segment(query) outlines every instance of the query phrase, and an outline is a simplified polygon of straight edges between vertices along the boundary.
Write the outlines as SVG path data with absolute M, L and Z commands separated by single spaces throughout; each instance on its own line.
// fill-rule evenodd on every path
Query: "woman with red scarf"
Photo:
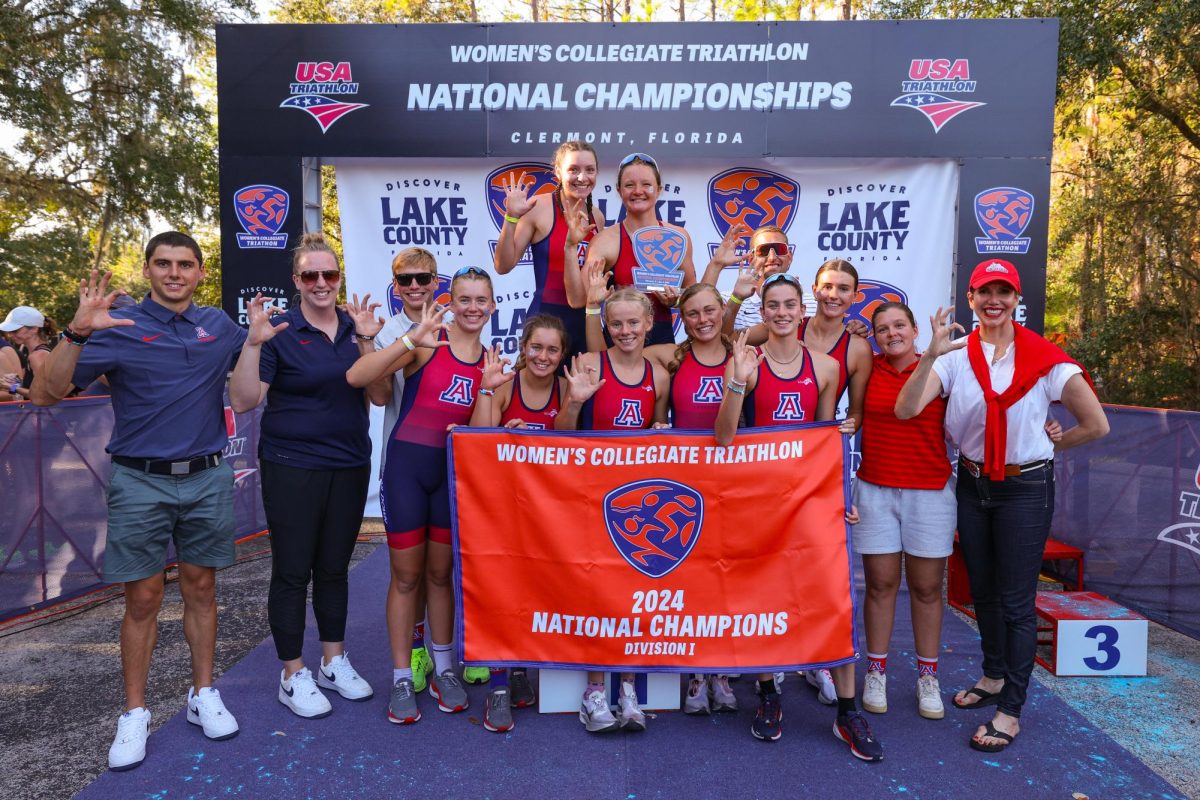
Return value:
M 1020 294 L 1020 278 L 1013 264 L 999 259 L 981 262 L 972 273 L 967 298 L 980 326 L 966 338 L 951 343 L 952 330 L 964 328 L 951 321 L 953 310 L 939 309 L 931 319 L 932 339 L 915 371 L 898 396 L 895 409 L 898 418 L 911 419 L 938 396 L 947 397 L 946 432 L 959 448 L 957 488 L 957 525 L 981 636 L 983 675 L 976 684 L 954 696 L 953 705 L 961 710 L 997 705 L 993 719 L 978 728 L 969 744 L 982 752 L 1002 751 L 1017 735 L 1037 643 L 1035 604 L 1038 575 L 1054 509 L 1053 453 L 1105 436 L 1110 427 L 1084 369 L 1057 347 L 1012 320 Z M 1079 423 L 1054 443 L 1043 429 L 1050 402 L 1060 401 Z

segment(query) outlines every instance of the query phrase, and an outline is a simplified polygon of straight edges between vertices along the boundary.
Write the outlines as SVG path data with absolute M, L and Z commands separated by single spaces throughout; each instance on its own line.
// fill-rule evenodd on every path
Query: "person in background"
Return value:
M 24 348 L 25 354 L 24 368 L 19 377 L 19 385 L 13 395 L 25 399 L 29 398 L 29 390 L 36 372 L 41 369 L 45 361 L 57 342 L 58 331 L 54 321 L 31 306 L 18 306 L 11 310 L 0 327 L 0 332 L 6 333 L 16 345 Z M 2 387 L 11 391 L 13 383 Z

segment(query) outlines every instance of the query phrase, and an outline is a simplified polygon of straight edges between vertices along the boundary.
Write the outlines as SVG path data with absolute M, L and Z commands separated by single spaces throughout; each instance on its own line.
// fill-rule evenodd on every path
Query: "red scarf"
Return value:
M 1057 346 L 1014 321 L 1015 337 L 1011 346 L 1016 348 L 1013 381 L 1001 395 L 992 390 L 989 365 L 984 354 L 978 328 L 968 336 L 967 353 L 971 368 L 983 392 L 986 404 L 984 471 L 992 481 L 1004 480 L 1007 439 L 1007 409 L 1019 400 L 1045 375 L 1055 366 L 1062 363 L 1070 363 L 1082 367 Z M 1087 370 L 1082 372 L 1090 387 L 1096 391 Z

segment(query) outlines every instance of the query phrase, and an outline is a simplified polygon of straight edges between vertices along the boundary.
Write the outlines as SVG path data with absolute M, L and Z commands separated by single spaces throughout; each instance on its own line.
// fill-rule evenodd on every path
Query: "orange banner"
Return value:
M 458 638 L 466 664 L 693 672 L 763 672 L 837 665 L 855 656 L 854 605 L 848 527 L 845 523 L 847 443 L 833 423 L 740 430 L 733 445 L 719 448 L 711 436 L 671 431 L 574 433 L 455 428 L 450 439 Z

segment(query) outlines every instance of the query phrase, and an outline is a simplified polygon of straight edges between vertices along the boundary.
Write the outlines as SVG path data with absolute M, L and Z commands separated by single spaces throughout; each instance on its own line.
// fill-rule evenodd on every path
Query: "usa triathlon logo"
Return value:
M 976 251 L 981 254 L 1006 253 L 1027 254 L 1031 239 L 1022 236 L 1031 218 L 1034 208 L 1034 199 L 1032 194 L 1022 189 L 1010 187 L 997 187 L 985 190 L 976 195 L 974 205 L 976 220 L 984 236 L 975 238 Z
M 332 125 L 348 113 L 369 106 L 334 98 L 328 95 L 353 95 L 359 92 L 359 84 L 353 81 L 350 62 L 299 62 L 296 67 L 295 82 L 290 84 L 290 96 L 279 105 L 283 108 L 295 108 L 306 112 L 320 125 L 322 133 L 327 132 Z
M 711 220 L 719 236 L 724 237 L 732 227 L 740 223 L 752 231 L 766 225 L 776 225 L 786 233 L 796 215 L 800 191 L 799 183 L 783 175 L 760 169 L 734 168 L 714 176 L 708 183 L 707 198 Z M 709 244 L 710 256 L 718 249 L 720 242 Z
M 875 352 L 881 352 L 875 339 L 872 324 L 872 317 L 876 309 L 885 302 L 893 302 L 908 303 L 908 297 L 904 291 L 892 285 L 870 278 L 862 278 L 859 282 L 857 294 L 845 320 L 857 320 L 866 325 L 869 332 L 869 340 Z
M 491 218 L 498 232 L 505 223 L 505 182 L 513 182 L 519 180 L 523 186 L 529 187 L 528 197 L 532 200 L 536 196 L 553 193 L 558 187 L 557 180 L 552 167 L 548 164 L 540 162 L 519 162 L 501 166 L 487 175 L 485 182 L 486 204 Z M 517 264 L 523 265 L 532 264 L 532 251 L 528 248 Z M 493 258 L 498 243 L 495 239 L 489 242 Z M 580 252 L 586 252 L 586 244 L 582 244 Z
M 285 221 L 289 208 L 289 194 L 281 188 L 269 185 L 262 184 L 243 187 L 234 193 L 234 207 L 238 220 L 245 233 L 235 234 L 239 249 L 286 249 L 288 235 L 279 233 Z
M 976 81 L 970 79 L 969 59 L 950 60 L 945 58 L 931 59 L 912 59 L 909 69 L 908 80 L 902 81 L 903 94 L 892 101 L 890 105 L 896 107 L 909 107 L 919 112 L 927 118 L 937 133 L 952 119 L 962 113 L 987 103 L 950 98 L 946 94 L 975 93 Z
M 436 278 L 436 284 L 428 302 L 439 304 L 443 306 L 448 306 L 451 299 L 450 291 L 451 283 L 451 277 L 438 274 Z M 389 283 L 386 295 L 391 316 L 395 316 L 403 312 L 404 307 L 402 298 L 394 280 Z
M 1191 491 L 1191 487 L 1184 488 L 1179 497 L 1180 506 L 1179 515 L 1183 520 L 1166 528 L 1158 533 L 1157 540 L 1183 547 L 1200 556 L 1200 467 L 1198 465 L 1194 481 L 1197 492 Z
M 703 522 L 703 499 L 699 492 L 681 483 L 664 479 L 652 479 L 633 482 L 616 488 L 606 495 L 603 506 L 607 530 L 614 545 L 623 558 L 637 571 L 651 578 L 662 578 L 682 563 L 694 548 L 700 535 Z

